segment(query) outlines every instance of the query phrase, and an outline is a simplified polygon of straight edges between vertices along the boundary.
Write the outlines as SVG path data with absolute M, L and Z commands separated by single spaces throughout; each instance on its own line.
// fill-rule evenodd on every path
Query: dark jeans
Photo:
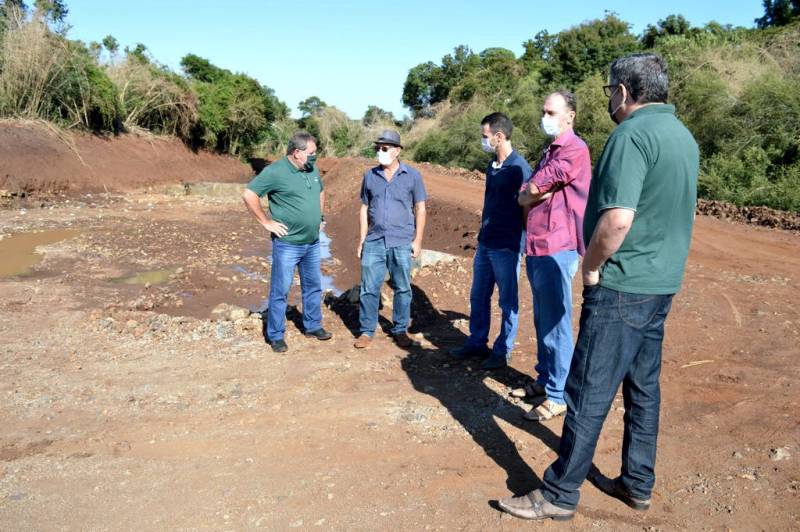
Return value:
M 653 489 L 660 402 L 659 382 L 664 324 L 671 305 L 672 295 L 647 295 L 624 293 L 596 285 L 584 289 L 579 334 L 566 384 L 565 395 L 568 410 L 564 422 L 558 458 L 545 472 L 541 489 L 545 499 L 562 508 L 573 509 L 578 505 L 579 488 L 589 472 L 601 429 L 620 384 L 622 384 L 625 411 L 621 479 L 628 492 L 637 499 L 649 499 Z

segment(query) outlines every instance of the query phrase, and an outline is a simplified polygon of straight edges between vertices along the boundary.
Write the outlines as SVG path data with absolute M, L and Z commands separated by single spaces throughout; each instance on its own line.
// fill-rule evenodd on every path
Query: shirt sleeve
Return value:
M 265 169 L 252 179 L 248 184 L 246 188 L 257 194 L 259 197 L 263 197 L 264 195 L 274 191 L 276 181 L 269 172 Z
M 320 188 L 320 192 L 323 192 L 324 190 L 324 181 L 323 181 L 321 173 L 320 173 L 317 168 L 317 176 Z
M 533 175 L 533 172 L 530 166 L 526 160 L 522 159 L 520 166 L 522 170 L 523 184 L 524 187 L 531 179 Z
M 414 180 L 414 186 L 412 191 L 412 195 L 414 204 L 427 200 L 427 195 L 423 180 L 421 174 L 416 173 Z
M 539 168 L 533 178 L 534 183 L 542 194 L 546 193 L 557 187 L 562 187 L 570 183 L 579 175 L 580 169 L 580 165 L 585 162 L 584 152 L 588 150 L 584 143 L 576 142 L 561 147 L 548 162 Z
M 367 188 L 367 182 L 368 172 L 365 172 L 362 178 L 362 182 L 360 192 L 360 197 L 362 205 L 369 205 L 369 200 Z
M 613 208 L 626 208 L 636 211 L 638 206 L 643 184 L 648 171 L 647 154 L 631 135 L 621 135 L 612 138 L 606 147 L 596 170 L 596 182 L 592 185 L 597 187 L 597 205 L 598 211 Z

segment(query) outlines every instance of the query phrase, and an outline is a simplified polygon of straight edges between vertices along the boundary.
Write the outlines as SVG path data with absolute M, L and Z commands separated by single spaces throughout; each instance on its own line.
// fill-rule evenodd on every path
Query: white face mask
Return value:
M 395 158 L 391 151 L 378 151 L 377 156 L 378 162 L 383 166 L 390 166 Z
M 560 131 L 559 118 L 547 115 L 543 115 L 541 121 L 541 128 L 544 132 L 546 134 L 551 137 L 556 137 Z
M 482 150 L 488 153 L 493 153 L 495 152 L 495 148 L 491 146 L 489 138 L 482 138 Z

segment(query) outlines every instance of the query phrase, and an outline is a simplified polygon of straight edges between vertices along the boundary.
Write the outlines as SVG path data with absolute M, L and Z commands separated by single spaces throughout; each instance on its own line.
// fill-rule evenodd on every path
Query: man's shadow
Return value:
M 542 482 L 520 454 L 514 442 L 508 436 L 498 422 L 498 418 L 534 436 L 554 451 L 558 452 L 559 438 L 545 425 L 523 419 L 524 409 L 510 400 L 505 390 L 522 386 L 530 379 L 527 375 L 510 367 L 492 372 L 480 370 L 480 360 L 473 360 L 463 363 L 452 360 L 447 352 L 464 344 L 468 337 L 452 323 L 456 320 L 468 320 L 468 316 L 459 312 L 436 309 L 427 294 L 416 285 L 412 284 L 413 298 L 409 334 L 421 333 L 427 342 L 425 348 L 416 342 L 408 348 L 402 366 L 415 390 L 436 398 L 494 462 L 504 469 L 507 475 L 507 488 L 515 494 L 525 493 L 540 486 Z M 358 301 L 346 296 L 325 301 L 355 337 L 358 333 Z M 381 316 L 379 320 L 380 327 L 388 333 L 391 327 L 390 321 Z M 495 390 L 486 381 L 488 376 L 496 382 L 500 391 Z

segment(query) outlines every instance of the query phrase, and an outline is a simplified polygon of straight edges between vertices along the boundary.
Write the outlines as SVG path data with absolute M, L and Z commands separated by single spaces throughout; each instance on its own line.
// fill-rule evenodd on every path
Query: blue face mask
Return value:
M 491 146 L 489 138 L 482 138 L 482 150 L 488 153 L 493 153 L 495 152 L 495 148 Z

